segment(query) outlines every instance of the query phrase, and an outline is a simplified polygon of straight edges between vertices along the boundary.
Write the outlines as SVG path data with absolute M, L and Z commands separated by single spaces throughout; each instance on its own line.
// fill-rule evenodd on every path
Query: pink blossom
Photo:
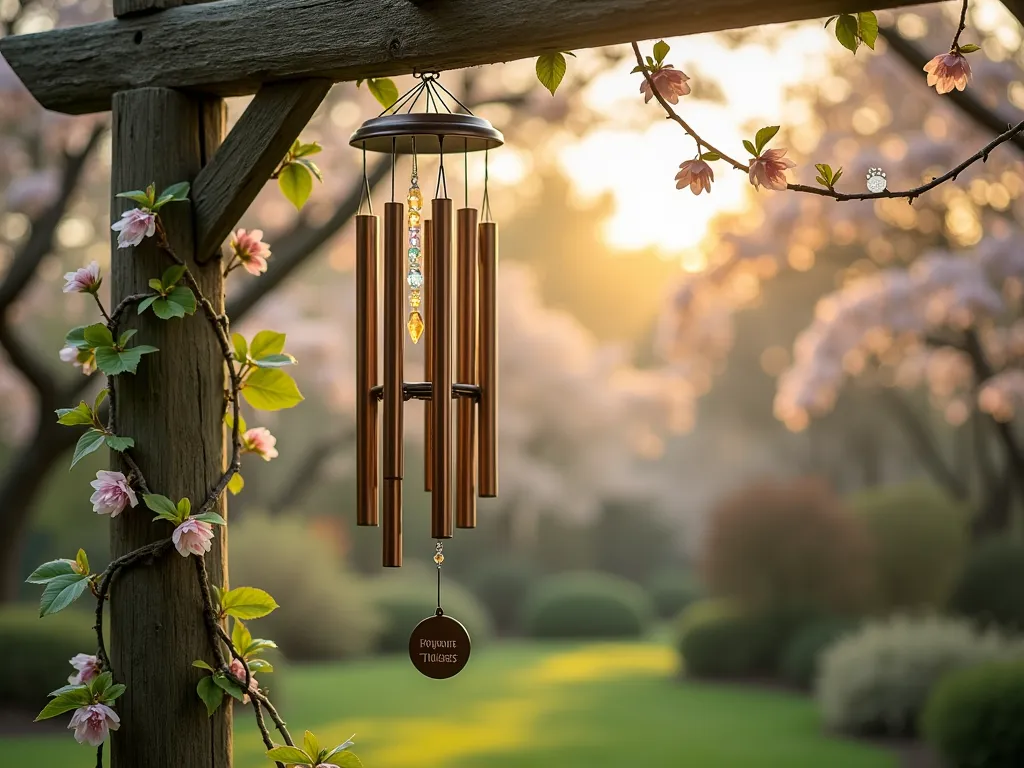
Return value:
M 66 282 L 63 288 L 63 293 L 78 292 L 95 292 L 99 287 L 101 282 L 99 274 L 100 270 L 97 261 L 92 261 L 88 266 L 80 268 L 75 271 L 66 273 L 64 276 Z
M 106 740 L 109 730 L 118 730 L 120 726 L 120 718 L 113 709 L 104 704 L 92 704 L 75 710 L 68 727 L 75 730 L 75 739 L 80 743 L 87 743 L 95 747 L 100 745 Z
M 796 166 L 794 162 L 784 157 L 787 151 L 785 148 L 767 150 L 757 157 L 751 160 L 749 166 L 749 181 L 756 189 L 760 186 L 775 190 L 785 190 L 787 186 L 787 181 L 785 177 L 785 170 Z
M 83 654 L 78 654 L 68 661 L 78 672 L 68 678 L 69 684 L 78 685 L 87 683 L 100 674 L 101 670 L 100 664 L 98 659 L 95 655 Z
M 680 70 L 676 70 L 672 65 L 666 65 L 650 74 L 650 80 L 665 100 L 672 104 L 678 104 L 680 96 L 688 95 L 692 90 L 687 82 L 690 78 Z M 644 94 L 646 104 L 654 97 L 649 80 L 645 77 L 640 87 L 640 91 Z
M 112 518 L 116 517 L 123 511 L 126 506 L 136 507 L 138 503 L 137 497 L 124 474 L 120 472 L 102 470 L 97 472 L 97 479 L 89 484 L 96 490 L 90 498 L 94 511 L 98 514 L 110 514 Z
M 214 537 L 213 529 L 210 523 L 189 518 L 179 525 L 172 534 L 172 542 L 182 556 L 186 557 L 191 554 L 200 556 L 211 550 L 212 546 L 211 542 Z
M 244 452 L 254 453 L 262 457 L 265 461 L 269 461 L 274 458 L 278 457 L 279 453 L 275 447 L 276 443 L 276 437 L 271 434 L 269 430 L 263 427 L 258 427 L 247 430 L 242 436 L 242 441 Z
M 95 371 L 95 353 L 91 350 L 80 350 L 71 346 L 66 346 L 59 351 L 59 356 L 62 361 L 71 363 L 76 367 L 81 367 L 83 375 L 89 375 Z
M 677 183 L 675 188 L 680 189 L 688 186 L 694 195 L 698 195 L 703 191 L 711 192 L 711 183 L 714 179 L 713 170 L 705 161 L 699 158 L 684 162 L 679 166 L 680 170 L 675 177 Z
M 231 674 L 244 685 L 245 677 L 245 669 L 242 664 L 238 659 L 233 658 L 229 667 Z M 250 671 L 250 678 L 248 692 L 255 693 L 258 689 L 258 683 L 255 677 Z M 243 694 L 242 704 L 248 704 L 250 700 L 248 694 Z
M 153 236 L 156 228 L 156 215 L 149 210 L 135 208 L 124 212 L 120 220 L 114 223 L 110 229 L 119 232 L 118 239 L 118 248 L 125 248 L 139 245 L 145 237 Z
M 235 256 L 249 273 L 256 276 L 266 272 L 267 268 L 267 260 L 271 255 L 269 246 L 262 241 L 263 231 L 256 229 L 248 232 L 244 229 L 238 229 L 231 238 L 230 244 Z
M 956 89 L 962 91 L 966 88 L 971 75 L 971 68 L 966 58 L 958 51 L 952 51 L 945 54 L 940 54 L 929 61 L 923 68 L 928 74 L 927 84 L 936 88 L 937 93 L 944 94 Z

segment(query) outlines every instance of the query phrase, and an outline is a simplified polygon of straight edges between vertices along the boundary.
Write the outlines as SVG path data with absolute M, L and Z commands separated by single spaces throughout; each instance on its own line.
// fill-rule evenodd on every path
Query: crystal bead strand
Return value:
M 407 326 L 413 344 L 418 343 L 424 329 L 424 321 L 419 311 L 422 297 L 423 276 L 421 268 L 421 223 L 422 195 L 418 185 L 418 167 L 416 155 L 414 153 L 411 183 L 407 196 L 409 237 L 408 260 L 408 275 L 410 315 Z

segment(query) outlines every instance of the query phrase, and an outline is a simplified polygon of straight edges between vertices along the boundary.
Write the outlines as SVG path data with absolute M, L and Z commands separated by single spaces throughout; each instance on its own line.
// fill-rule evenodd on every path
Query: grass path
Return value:
M 324 741 L 340 742 L 356 731 L 357 749 L 367 768 L 702 768 L 896 768 L 896 760 L 882 750 L 823 736 L 810 701 L 780 693 L 677 683 L 675 654 L 663 645 L 633 643 L 588 645 L 494 645 L 476 652 L 464 672 L 450 681 L 433 681 L 418 676 L 404 658 L 379 659 L 349 665 L 311 666 L 287 669 L 285 683 L 275 695 L 294 733 L 309 727 Z M 69 738 L 48 736 L 0 740 L 0 766 L 32 765 L 92 768 L 93 752 Z M 265 768 L 272 765 L 264 756 L 248 710 L 236 707 L 236 768 Z

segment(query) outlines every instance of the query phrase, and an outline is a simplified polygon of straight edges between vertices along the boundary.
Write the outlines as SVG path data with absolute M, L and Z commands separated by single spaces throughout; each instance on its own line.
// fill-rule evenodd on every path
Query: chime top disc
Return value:
M 504 137 L 488 120 L 472 115 L 457 113 L 399 113 L 366 120 L 350 137 L 350 146 L 375 152 L 405 154 L 451 154 L 492 149 L 503 145 Z

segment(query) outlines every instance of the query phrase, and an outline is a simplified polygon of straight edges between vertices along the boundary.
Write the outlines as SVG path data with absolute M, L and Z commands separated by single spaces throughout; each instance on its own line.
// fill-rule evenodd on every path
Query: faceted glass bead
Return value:
M 411 340 L 415 345 L 419 341 L 422 335 L 424 328 L 422 317 L 418 311 L 411 312 L 407 326 Z
M 444 559 L 444 555 L 440 553 L 436 553 L 433 559 L 436 564 L 440 565 L 443 563 Z
M 423 284 L 423 276 L 421 272 L 417 271 L 410 271 L 408 278 L 408 283 L 410 288 L 417 289 L 421 288 Z
M 408 231 L 409 233 L 409 237 L 411 238 L 415 237 L 419 239 L 421 231 L 419 227 L 410 227 Z
M 409 305 L 414 309 L 418 309 L 421 305 L 421 291 L 418 289 L 414 289 L 410 291 L 409 298 Z
M 420 248 L 415 246 L 411 246 L 408 250 L 408 254 L 410 259 L 418 259 L 421 253 Z
M 420 191 L 417 187 L 414 187 L 409 190 L 407 201 L 409 207 L 414 210 L 420 210 L 422 206 L 422 195 Z
M 409 239 L 409 243 L 411 247 L 419 248 L 421 244 L 420 237 L 417 229 L 417 234 L 410 234 Z
M 410 210 L 408 214 L 408 221 L 410 228 L 414 227 L 418 227 L 421 221 L 421 216 L 419 212 L 415 210 Z

